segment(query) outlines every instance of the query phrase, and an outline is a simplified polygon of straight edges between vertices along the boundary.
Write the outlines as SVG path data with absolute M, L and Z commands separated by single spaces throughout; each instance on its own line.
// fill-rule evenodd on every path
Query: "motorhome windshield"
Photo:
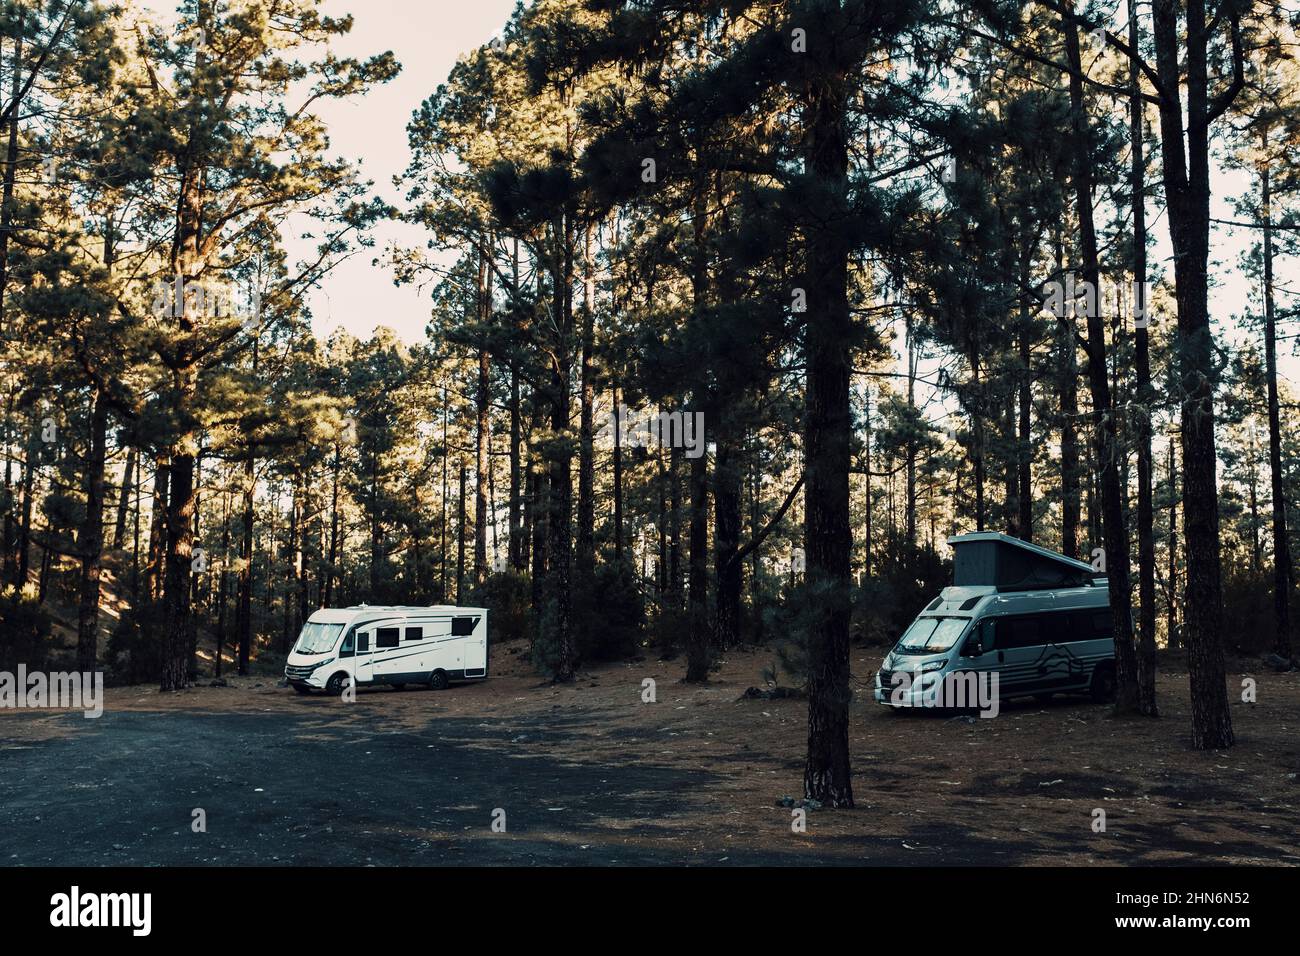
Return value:
M 294 649 L 297 653 L 309 655 L 322 654 L 332 649 L 344 625 L 339 624 L 313 623 L 309 622 L 304 626 Z
M 922 617 L 915 620 L 896 645 L 896 650 L 908 654 L 921 654 L 940 653 L 950 650 L 955 644 L 969 622 L 968 618 L 946 618 Z

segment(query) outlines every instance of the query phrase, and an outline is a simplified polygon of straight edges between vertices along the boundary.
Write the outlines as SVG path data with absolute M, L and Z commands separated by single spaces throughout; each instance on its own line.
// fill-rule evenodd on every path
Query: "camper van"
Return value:
M 439 605 L 427 607 L 363 606 L 318 610 L 309 617 L 288 657 L 284 674 L 287 681 L 299 694 L 319 690 L 338 695 L 350 684 L 359 687 L 387 684 L 399 688 L 414 683 L 441 690 L 454 681 L 473 681 L 487 678 L 487 609 Z
M 973 533 L 947 539 L 954 550 L 954 583 L 925 607 L 886 656 L 875 680 L 875 701 L 894 707 L 932 706 L 940 697 L 935 688 L 970 680 L 972 673 L 989 688 L 996 673 L 998 700 L 1032 696 L 1044 700 L 1057 693 L 1083 693 L 1100 702 L 1112 698 L 1115 690 L 1114 648 L 1106 578 L 1097 575 L 1090 565 L 999 533 Z

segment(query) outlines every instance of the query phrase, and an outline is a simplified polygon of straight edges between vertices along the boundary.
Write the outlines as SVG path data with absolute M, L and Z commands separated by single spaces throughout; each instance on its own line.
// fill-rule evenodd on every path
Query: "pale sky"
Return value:
M 337 55 L 364 58 L 390 49 L 403 68 L 398 77 L 355 100 L 326 102 L 319 112 L 329 127 L 332 153 L 361 163 L 362 174 L 374 181 L 377 193 L 401 209 L 399 191 L 392 186 L 392 177 L 405 169 L 409 160 L 405 128 L 415 109 L 444 81 L 460 55 L 487 42 L 505 26 L 515 0 L 328 0 L 323 9 L 331 16 L 354 15 L 353 31 L 332 45 Z M 376 245 L 345 262 L 325 279 L 321 288 L 310 300 L 315 332 L 321 340 L 339 325 L 360 338 L 368 338 L 377 325 L 389 325 L 408 343 L 423 340 L 429 317 L 429 295 L 410 286 L 395 287 L 389 269 L 372 263 L 390 243 L 421 247 L 428 237 L 423 229 L 387 222 L 375 230 Z M 309 250 L 290 240 L 285 243 L 291 255 L 306 255 Z

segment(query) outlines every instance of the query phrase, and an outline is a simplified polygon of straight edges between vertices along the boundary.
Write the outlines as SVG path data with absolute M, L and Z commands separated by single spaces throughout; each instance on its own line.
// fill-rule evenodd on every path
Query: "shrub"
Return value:
M 608 562 L 596 567 L 588 594 L 579 596 L 575 609 L 575 616 L 580 625 L 577 630 L 579 659 L 586 661 L 605 661 L 625 659 L 636 652 L 645 631 L 645 604 L 635 573 L 627 562 Z
M 137 610 L 125 611 L 109 638 L 106 653 L 106 683 L 116 686 L 155 682 L 160 678 L 162 665 L 162 629 L 160 612 L 150 606 Z
M 527 638 L 532 634 L 533 620 L 531 608 L 530 579 L 528 575 L 514 570 L 491 574 L 485 581 L 471 592 L 469 599 L 472 604 L 488 609 L 489 641 L 493 643 L 507 642 Z
M 0 669 L 12 671 L 21 663 L 32 669 L 44 669 L 53 651 L 52 625 L 49 617 L 29 589 L 21 591 L 11 587 L 0 593 Z

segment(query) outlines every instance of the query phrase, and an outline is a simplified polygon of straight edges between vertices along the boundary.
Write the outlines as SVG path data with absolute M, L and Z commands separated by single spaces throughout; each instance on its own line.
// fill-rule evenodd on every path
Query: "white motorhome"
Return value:
M 358 687 L 386 684 L 400 688 L 408 684 L 421 684 L 441 690 L 454 681 L 475 681 L 487 678 L 487 609 L 441 605 L 425 607 L 362 606 L 318 610 L 309 617 L 286 661 L 285 679 L 299 694 L 319 690 L 338 695 L 349 684 Z

